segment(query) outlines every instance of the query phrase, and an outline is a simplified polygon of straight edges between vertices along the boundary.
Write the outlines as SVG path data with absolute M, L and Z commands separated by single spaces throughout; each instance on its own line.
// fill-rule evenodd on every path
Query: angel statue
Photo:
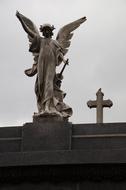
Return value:
M 28 35 L 29 43 L 30 41 L 29 47 L 29 51 L 33 53 L 34 58 L 34 62 L 32 68 L 25 70 L 25 74 L 30 77 L 35 76 L 33 75 L 37 74 L 35 85 L 35 92 L 37 100 L 38 112 L 33 116 L 41 116 L 39 117 L 50 115 L 54 116 L 54 115 L 59 117 L 59 116 L 64 119 L 68 119 L 72 114 L 72 108 L 71 108 L 63 102 L 63 100 L 66 94 L 60 89 L 61 83 L 63 78 L 62 74 L 64 67 L 60 73 L 56 73 L 56 66 L 58 66 L 63 62 L 65 65 L 68 64 L 68 59 L 65 60 L 64 56 L 68 51 L 68 46 L 69 48 L 71 42 L 70 41 L 73 35 L 73 31 L 77 28 L 84 22 L 86 21 L 86 17 L 81 18 L 75 21 L 64 26 L 60 29 L 56 38 L 56 41 L 52 39 L 54 27 L 53 25 L 47 24 L 40 25 L 40 32 L 41 32 L 43 36 L 41 37 L 39 32 L 38 30 L 32 21 L 28 18 L 21 14 L 20 14 L 17 10 L 16 15 L 19 20 L 20 21 L 23 28 Z

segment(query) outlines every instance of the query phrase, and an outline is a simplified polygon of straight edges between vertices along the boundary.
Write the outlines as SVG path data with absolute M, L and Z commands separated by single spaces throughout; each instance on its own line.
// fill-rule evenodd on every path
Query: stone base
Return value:
M 126 123 L 96 124 L 72 124 L 68 122 L 60 121 L 53 121 L 48 119 L 42 122 L 38 120 L 32 123 L 27 123 L 23 126 L 11 127 L 1 127 L 0 130 L 0 190 L 73 190 L 125 190 L 126 188 Z
M 68 118 L 61 117 L 61 116 L 54 113 L 50 113 L 49 115 L 49 113 L 45 113 L 41 114 L 37 113 L 36 115 L 36 112 L 33 116 L 33 122 L 48 122 L 63 121 L 68 121 Z
M 52 122 L 51 118 L 50 120 L 46 118 L 38 118 L 32 123 L 27 123 L 23 126 L 22 131 L 22 151 L 34 151 L 61 150 L 69 150 L 71 147 L 72 129 L 72 124 L 67 122 L 61 121 L 54 121 Z

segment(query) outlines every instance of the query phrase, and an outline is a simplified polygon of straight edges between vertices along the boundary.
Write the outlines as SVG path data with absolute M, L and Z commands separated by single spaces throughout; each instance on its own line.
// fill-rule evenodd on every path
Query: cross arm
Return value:
M 96 108 L 97 106 L 97 101 L 93 100 L 95 101 L 90 100 L 87 102 L 87 106 L 90 108 Z
M 109 107 L 109 108 L 113 106 L 113 102 L 109 99 L 108 100 L 104 100 L 103 103 L 103 107 Z

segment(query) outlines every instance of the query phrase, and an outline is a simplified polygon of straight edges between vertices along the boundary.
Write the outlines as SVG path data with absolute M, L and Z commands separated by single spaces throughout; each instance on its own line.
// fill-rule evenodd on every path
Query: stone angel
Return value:
M 59 31 L 55 41 L 52 39 L 54 27 L 53 25 L 47 24 L 40 25 L 40 32 L 42 33 L 42 37 L 40 34 L 37 28 L 33 22 L 28 18 L 21 14 L 20 14 L 17 10 L 16 15 L 19 20 L 20 21 L 23 28 L 28 35 L 29 43 L 30 41 L 29 47 L 29 51 L 33 53 L 34 59 L 34 63 L 31 69 L 29 69 L 25 70 L 25 74 L 30 77 L 35 75 L 36 73 L 37 75 L 35 85 L 35 92 L 37 100 L 38 112 L 33 116 L 41 116 L 41 117 L 46 115 L 54 116 L 54 115 L 62 118 L 65 119 L 71 116 L 72 114 L 72 108 L 71 108 L 63 102 L 63 97 L 64 99 L 65 95 L 62 90 L 61 92 L 60 86 L 57 85 L 57 81 L 56 66 L 59 66 L 63 61 L 66 65 L 69 59 L 65 60 L 64 56 L 68 51 L 71 41 L 70 41 L 73 35 L 73 31 L 77 28 L 84 22 L 86 21 L 86 17 L 83 17 L 62 27 Z

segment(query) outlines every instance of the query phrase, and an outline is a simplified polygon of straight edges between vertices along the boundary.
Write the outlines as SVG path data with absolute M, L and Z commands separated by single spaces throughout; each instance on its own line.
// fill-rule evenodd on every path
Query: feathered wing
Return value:
M 17 16 L 20 21 L 23 27 L 23 24 L 35 34 L 35 35 L 40 36 L 39 32 L 36 26 L 30 19 L 26 17 L 22 14 L 18 12 L 18 15 Z M 33 52 L 32 53 L 34 57 L 34 63 L 32 67 L 32 68 L 25 70 L 25 74 L 28 76 L 34 76 L 37 72 L 37 67 L 38 57 L 38 53 L 34 52 L 36 53 Z M 29 48 L 30 50 L 32 43 L 33 45 L 34 38 L 32 37 L 27 33 L 28 34 L 28 38 L 30 43 L 29 44 Z
M 75 21 L 64 26 L 60 29 L 56 38 L 56 39 L 63 49 L 64 55 L 66 54 L 71 43 L 71 41 L 70 41 L 73 35 L 73 34 L 72 32 L 79 27 L 82 23 L 86 21 L 86 17 L 83 17 Z
M 18 17 L 21 22 L 21 19 L 24 23 L 34 34 L 39 35 L 40 35 L 38 30 L 36 26 L 30 19 L 26 17 L 22 14 L 18 12 L 19 17 L 18 15 Z M 33 38 L 28 34 L 28 38 L 30 43 L 33 42 Z

